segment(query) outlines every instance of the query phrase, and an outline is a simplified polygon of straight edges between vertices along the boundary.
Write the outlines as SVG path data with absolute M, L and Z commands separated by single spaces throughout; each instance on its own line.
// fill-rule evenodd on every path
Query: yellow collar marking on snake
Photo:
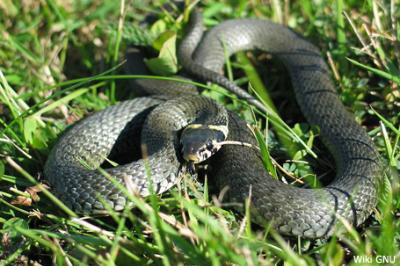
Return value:
M 219 131 L 223 133 L 225 138 L 228 136 L 228 127 L 224 125 L 213 125 L 195 124 L 190 124 L 185 128 L 196 129 L 204 127 L 211 129 L 209 130 L 214 130 Z

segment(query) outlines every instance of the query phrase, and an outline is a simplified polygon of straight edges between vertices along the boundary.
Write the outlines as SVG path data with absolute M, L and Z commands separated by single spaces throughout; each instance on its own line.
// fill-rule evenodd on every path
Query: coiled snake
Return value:
M 230 201 L 244 202 L 251 189 L 251 203 L 252 219 L 259 223 L 273 222 L 274 227 L 283 234 L 313 238 L 330 236 L 341 217 L 356 226 L 362 223 L 370 214 L 377 201 L 377 187 L 380 168 L 378 155 L 372 142 L 362 127 L 358 125 L 339 100 L 329 75 L 329 71 L 317 48 L 286 27 L 260 19 L 241 19 L 226 21 L 213 28 L 204 37 L 201 13 L 193 12 L 188 26 L 189 30 L 180 44 L 178 55 L 179 61 L 185 70 L 199 79 L 217 83 L 257 106 L 260 110 L 265 111 L 265 107 L 247 93 L 219 74 L 224 64 L 225 53 L 232 54 L 238 51 L 258 49 L 272 54 L 283 62 L 289 73 L 298 103 L 308 123 L 319 126 L 322 140 L 334 157 L 337 167 L 335 180 L 325 188 L 309 189 L 293 187 L 273 179 L 265 170 L 258 150 L 238 145 L 224 145 L 209 161 L 211 178 L 215 179 L 219 188 L 229 187 L 227 197 Z M 140 130 L 142 126 L 141 139 L 146 148 L 152 181 L 156 193 L 162 193 L 175 184 L 180 173 L 182 157 L 191 160 L 197 156 L 206 158 L 216 151 L 228 132 L 228 139 L 258 145 L 244 121 L 209 99 L 195 95 L 195 89 L 187 89 L 184 96 L 158 96 L 160 92 L 166 94 L 162 87 L 180 86 L 171 82 L 159 81 L 148 81 L 146 86 L 153 85 L 147 92 L 155 95 L 137 98 L 112 106 L 81 121 L 64 133 L 50 154 L 44 172 L 56 193 L 66 204 L 80 212 L 93 212 L 104 209 L 102 202 L 107 202 L 114 209 L 121 210 L 127 201 L 120 191 L 97 170 L 107 157 L 111 159 L 126 156 L 133 145 L 140 145 Z M 131 162 L 122 160 L 123 165 L 105 170 L 123 184 L 128 178 L 144 197 L 150 193 L 143 159 Z M 192 125 L 181 134 L 186 140 L 179 139 L 180 133 L 187 125 Z M 179 89 L 171 89 L 169 94 L 175 94 Z

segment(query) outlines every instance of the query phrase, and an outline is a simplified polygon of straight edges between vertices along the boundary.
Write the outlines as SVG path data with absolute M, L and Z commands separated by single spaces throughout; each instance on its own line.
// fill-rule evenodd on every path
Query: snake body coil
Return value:
M 76 211 L 85 213 L 100 212 L 106 208 L 100 198 L 113 209 L 120 210 L 124 208 L 126 201 L 125 197 L 102 172 L 97 170 L 106 159 L 118 156 L 131 157 L 128 161 L 132 160 L 134 151 L 142 144 L 148 156 L 147 160 L 139 160 L 123 164 L 116 167 L 105 169 L 106 173 L 122 184 L 131 184 L 136 191 L 143 196 L 149 195 L 151 191 L 147 173 L 150 173 L 155 193 L 162 193 L 175 184 L 180 172 L 180 157 L 181 146 L 178 133 L 189 124 L 195 124 L 226 125 L 228 121 L 225 109 L 210 99 L 198 96 L 183 96 L 164 102 L 156 98 L 148 97 L 142 97 L 120 103 L 95 114 L 81 121 L 63 134 L 51 152 L 45 166 L 45 175 L 61 199 Z
M 222 69 L 226 52 L 233 55 L 236 51 L 258 49 L 271 53 L 284 63 L 289 73 L 298 104 L 309 123 L 320 127 L 322 139 L 333 155 L 337 166 L 337 174 L 333 182 L 325 188 L 317 189 L 296 188 L 274 180 L 264 169 L 259 151 L 244 146 L 226 145 L 210 160 L 211 175 L 216 181 L 220 188 L 229 187 L 227 195 L 230 201 L 242 202 L 251 194 L 252 211 L 254 219 L 261 224 L 272 221 L 275 227 L 283 234 L 314 238 L 331 235 L 340 216 L 355 226 L 361 224 L 371 212 L 377 201 L 377 188 L 379 169 L 379 158 L 372 142 L 364 130 L 359 126 L 341 103 L 329 76 L 329 71 L 317 48 L 287 28 L 268 21 L 253 19 L 244 19 L 227 21 L 213 28 L 202 39 L 202 26 L 200 13 L 193 13 L 188 32 L 179 48 L 179 59 L 185 70 L 200 79 L 217 83 L 221 85 L 265 111 L 265 107 L 247 93 L 218 73 Z M 53 150 L 45 167 L 45 174 L 62 200 L 75 208 L 88 211 L 103 207 L 96 197 L 100 193 L 116 209 L 120 209 L 124 206 L 125 200 L 109 181 L 93 170 L 85 170 L 77 166 L 78 161 L 92 159 L 95 169 L 107 157 L 120 132 L 129 125 L 133 127 L 142 127 L 143 118 L 135 118 L 136 114 L 148 115 L 148 109 L 158 105 L 152 113 L 158 109 L 158 117 L 170 114 L 169 121 L 178 121 L 179 127 L 186 123 L 185 115 L 176 117 L 172 106 L 185 102 L 181 99 L 168 106 L 159 105 L 160 100 L 153 98 L 139 98 L 107 109 L 84 120 L 65 134 Z M 153 182 L 158 185 L 157 193 L 164 191 L 174 184 L 179 171 L 179 165 L 177 152 L 179 144 L 175 135 L 167 141 L 159 141 L 160 135 L 156 134 L 146 145 L 157 147 L 156 151 L 149 153 Z M 234 114 L 229 113 L 229 139 L 258 145 L 244 122 Z M 127 175 L 141 188 L 146 191 L 146 181 L 140 161 L 108 171 L 121 180 Z M 211 102 L 197 96 L 186 96 L 185 101 L 191 99 L 189 105 L 197 105 L 200 110 L 210 108 Z M 143 136 L 151 133 L 151 126 L 163 131 L 165 125 L 171 123 L 161 120 L 146 123 L 150 127 Z M 169 180 L 160 180 L 159 172 L 167 173 Z M 132 118 L 142 121 L 136 124 L 131 122 Z M 99 130 L 106 132 L 97 137 Z M 215 112 L 221 112 L 216 106 Z

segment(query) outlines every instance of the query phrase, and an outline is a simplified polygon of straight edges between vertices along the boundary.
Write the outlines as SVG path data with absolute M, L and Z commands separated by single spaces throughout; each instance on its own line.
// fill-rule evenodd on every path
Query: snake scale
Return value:
M 215 82 L 264 111 L 265 107 L 243 90 L 220 74 L 226 54 L 230 55 L 242 50 L 261 50 L 271 54 L 283 62 L 288 71 L 298 104 L 305 117 L 310 124 L 319 126 L 322 140 L 334 157 L 336 165 L 336 176 L 329 186 L 318 189 L 310 189 L 294 187 L 275 180 L 266 171 L 263 165 L 260 152 L 256 149 L 238 145 L 225 145 L 208 161 L 210 178 L 214 179 L 219 189 L 229 188 L 225 198 L 234 202 L 244 202 L 251 190 L 251 203 L 252 219 L 259 224 L 271 222 L 281 234 L 311 238 L 325 237 L 331 235 L 340 217 L 355 226 L 359 225 L 369 216 L 377 202 L 377 189 L 380 171 L 379 157 L 370 138 L 340 101 L 330 77 L 328 68 L 316 47 L 286 27 L 261 19 L 238 19 L 226 21 L 214 27 L 203 36 L 202 13 L 192 12 L 187 32 L 178 49 L 178 58 L 185 71 L 200 80 Z M 115 158 L 128 155 L 132 147 L 145 144 L 154 191 L 161 194 L 176 183 L 181 171 L 181 145 L 178 132 L 189 124 L 228 126 L 228 139 L 257 145 L 255 138 L 242 119 L 207 98 L 195 95 L 193 88 L 188 89 L 183 96 L 176 96 L 178 89 L 168 91 L 170 95 L 160 97 L 159 93 L 165 93 L 165 87 L 179 87 L 178 83 L 159 81 L 146 81 L 152 95 L 122 102 L 84 119 L 65 132 L 54 147 L 45 166 L 44 173 L 56 193 L 67 205 L 80 212 L 93 212 L 104 209 L 103 200 L 119 211 L 125 206 L 126 199 L 115 186 L 96 169 L 103 163 L 105 158 Z M 123 184 L 128 179 L 143 196 L 149 195 L 149 187 L 143 160 L 126 161 L 119 165 L 105 170 Z M 82 167 L 82 161 L 89 165 Z M 216 138 L 217 132 L 210 138 Z M 138 159 L 140 155 L 131 155 Z

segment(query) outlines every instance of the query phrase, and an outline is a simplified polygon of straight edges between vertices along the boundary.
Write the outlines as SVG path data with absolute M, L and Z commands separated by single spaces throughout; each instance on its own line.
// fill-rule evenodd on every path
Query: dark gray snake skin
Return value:
M 117 161 L 121 159 L 116 157 L 132 157 L 125 163 L 104 170 L 119 183 L 133 186 L 134 192 L 146 197 L 151 193 L 150 184 L 147 178 L 152 177 L 152 184 L 155 193 L 163 193 L 175 184 L 182 171 L 181 166 L 179 132 L 189 124 L 227 125 L 228 121 L 227 110 L 210 99 L 199 96 L 188 95 L 175 98 L 164 102 L 165 98 L 161 100 L 156 97 L 141 97 L 115 105 L 82 120 L 64 133 L 53 148 L 45 165 L 44 174 L 61 200 L 79 213 L 103 213 L 105 208 L 102 200 L 112 208 L 116 210 L 121 210 L 125 207 L 126 199 L 122 192 L 114 186 L 112 182 L 97 170 L 107 158 Z M 143 153 L 148 155 L 146 160 L 142 159 L 131 162 L 134 153 L 142 144 L 146 149 Z
M 331 184 L 321 189 L 309 189 L 293 187 L 275 180 L 265 171 L 259 151 L 245 146 L 225 145 L 210 161 L 210 175 L 221 189 L 228 186 L 227 200 L 243 203 L 251 191 L 251 209 L 255 222 L 262 224 L 272 221 L 274 226 L 281 234 L 311 238 L 330 236 L 341 217 L 356 226 L 361 224 L 370 214 L 377 201 L 377 189 L 381 167 L 379 157 L 370 138 L 341 103 L 330 78 L 329 71 L 317 48 L 284 26 L 260 19 L 242 19 L 226 21 L 213 28 L 203 37 L 202 17 L 195 11 L 191 17 L 189 30 L 179 48 L 178 55 L 181 64 L 187 72 L 204 81 L 211 81 L 221 85 L 265 111 L 265 107 L 247 93 L 219 74 L 224 64 L 224 50 L 230 54 L 243 50 L 257 49 L 271 53 L 284 63 L 289 73 L 298 103 L 308 123 L 319 126 L 324 143 L 335 158 L 337 175 Z M 142 127 L 144 118 L 137 124 L 129 122 L 137 114 L 141 114 L 152 106 L 158 105 L 153 112 L 159 110 L 155 116 L 177 121 L 177 127 L 185 126 L 184 119 L 175 117 L 173 106 L 185 103 L 181 99 L 167 106 L 159 104 L 161 100 L 154 98 L 138 98 L 109 108 L 82 121 L 66 133 L 54 148 L 45 167 L 45 175 L 63 201 L 76 209 L 91 212 L 104 206 L 96 199 L 99 194 L 106 198 L 107 202 L 116 209 L 122 209 L 126 201 L 110 182 L 94 170 L 83 170 L 79 160 L 93 161 L 93 169 L 99 166 L 110 153 L 111 148 L 124 127 Z M 161 181 L 162 174 L 153 177 L 160 193 L 175 184 L 179 171 L 179 155 L 175 154 L 178 144 L 175 136 L 170 139 L 174 145 L 158 139 L 161 135 L 155 134 L 149 141 L 143 138 L 149 147 L 163 144 L 171 148 L 148 151 L 152 173 L 165 173 L 169 178 Z M 147 184 L 140 161 L 107 170 L 120 181 L 127 176 L 133 180 L 139 189 L 148 194 Z M 257 145 L 255 138 L 246 125 L 237 115 L 229 113 L 229 139 Z M 162 131 L 168 122 L 153 121 L 147 118 L 143 136 L 151 134 L 153 126 Z M 204 107 L 220 111 L 212 102 L 198 96 L 185 96 L 192 106 L 199 98 Z M 162 157 L 170 160 L 168 165 Z M 184 111 L 190 113 L 191 107 Z

